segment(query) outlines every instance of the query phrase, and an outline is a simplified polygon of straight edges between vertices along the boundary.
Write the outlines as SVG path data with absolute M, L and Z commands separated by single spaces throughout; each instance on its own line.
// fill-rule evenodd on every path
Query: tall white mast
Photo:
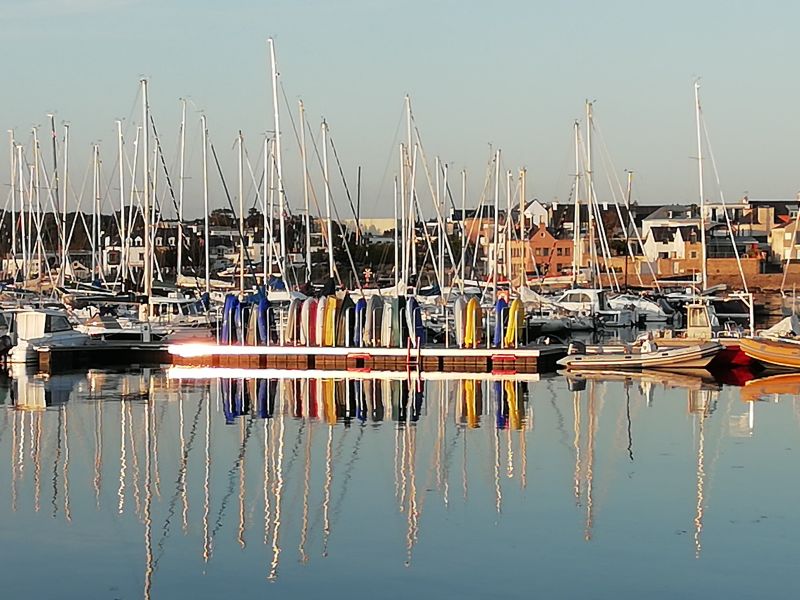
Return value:
M 311 272 L 312 268 L 311 257 L 311 225 L 309 201 L 309 187 L 307 165 L 307 159 L 305 137 L 305 111 L 303 101 L 299 99 L 299 106 L 301 137 L 301 151 L 302 167 L 305 219 L 305 250 L 306 258 L 307 280 L 311 280 Z
M 40 190 L 40 165 L 42 161 L 38 136 L 38 128 L 34 127 L 32 131 L 35 157 L 33 168 L 34 170 L 33 189 L 35 196 L 35 216 L 36 234 L 34 244 L 37 255 L 37 278 L 41 281 L 43 270 L 42 216 Z
M 328 127 L 326 122 L 323 118 L 322 128 L 323 164 L 323 171 L 325 182 L 325 201 L 326 207 L 328 247 L 329 267 L 329 277 L 334 278 L 334 273 L 333 231 L 332 224 L 330 196 L 329 174 L 327 152 L 327 137 Z
M 182 273 L 183 261 L 183 231 L 184 209 L 184 190 L 185 168 L 185 142 L 186 120 L 186 100 L 182 99 L 181 121 L 180 132 L 180 151 L 178 212 L 177 243 L 177 266 L 176 281 L 178 281 Z
M 208 182 L 208 158 L 207 154 L 208 146 L 208 139 L 207 120 L 205 115 L 201 115 L 202 141 L 202 160 L 203 182 L 204 218 L 204 248 L 205 270 L 205 289 L 206 293 L 210 293 L 210 254 L 209 243 L 210 239 L 209 222 L 209 205 Z
M 16 163 L 16 144 L 14 137 L 13 130 L 9 130 L 10 168 L 11 192 L 11 254 L 11 263 L 16 271 L 16 181 L 17 174 Z
M 269 261 L 271 255 L 268 255 L 268 248 L 271 249 L 271 230 L 267 229 L 271 226 L 271 222 L 268 212 L 268 196 L 270 192 L 271 182 L 269 179 L 269 173 L 271 142 L 269 136 L 264 139 L 264 151 L 263 149 L 264 162 L 263 166 L 265 187 L 262 197 L 263 238 L 262 258 L 263 266 L 263 285 L 267 288 L 269 281 L 269 273 L 271 265 Z
M 269 243 L 268 252 L 269 275 L 271 276 L 274 262 L 274 241 L 273 237 L 274 231 L 274 195 L 276 186 L 275 140 L 273 139 L 270 146 L 269 161 L 269 171 L 268 218 Z
M 137 205 L 140 205 L 136 184 L 139 161 L 139 149 L 140 145 L 139 141 L 141 136 L 142 130 L 142 126 L 137 126 L 133 144 L 133 155 L 131 163 L 133 167 L 130 174 L 130 189 L 128 201 L 127 214 L 128 231 L 125 242 L 123 258 L 125 263 L 124 271 L 130 279 L 132 274 L 131 263 L 131 238 L 135 233 L 135 225 L 138 212 Z
M 696 123 L 697 146 L 698 152 L 698 173 L 699 185 L 700 209 L 701 261 L 702 285 L 703 290 L 708 289 L 707 268 L 706 262 L 707 258 L 705 223 L 705 205 L 704 194 L 703 171 L 703 162 L 700 117 L 701 119 L 701 108 L 699 94 L 700 83 L 697 79 L 694 84 Z
M 150 224 L 150 207 L 149 155 L 148 147 L 149 139 L 149 109 L 147 80 L 142 78 L 142 104 L 143 118 L 142 122 L 143 132 L 142 141 L 143 147 L 142 151 L 143 177 L 143 203 L 144 241 L 144 266 L 143 273 L 144 295 L 148 298 L 145 316 L 149 317 L 149 305 L 151 301 L 152 289 L 152 256 Z
M 580 202 L 579 198 L 580 188 L 580 159 L 579 136 L 579 124 L 577 120 L 574 123 L 575 168 L 574 197 L 573 236 L 573 286 L 577 285 L 579 272 L 581 267 L 582 259 L 582 249 L 580 229 L 581 225 L 580 218 Z
M 20 214 L 21 236 L 22 264 L 23 284 L 27 279 L 27 263 L 26 240 L 25 205 L 23 181 L 23 146 L 20 144 L 16 146 L 17 154 L 18 180 L 18 194 L 20 205 Z
M 285 237 L 285 192 L 283 183 L 282 170 L 279 114 L 278 93 L 278 76 L 273 39 L 269 37 L 268 41 L 270 53 L 270 58 L 272 77 L 274 121 L 275 131 L 275 162 L 276 162 L 279 203 L 280 247 L 280 261 L 284 262 L 281 268 L 281 272 L 285 273 L 286 246 Z
M 445 249 L 450 246 L 446 242 L 446 237 L 447 233 L 446 226 L 447 204 L 448 180 L 448 167 L 447 163 L 443 163 L 443 186 L 442 190 L 443 196 L 441 204 L 440 227 L 441 227 L 440 236 L 441 241 L 440 252 L 440 269 L 443 286 L 448 284 L 445 278 L 445 272 L 444 268 L 445 262 Z M 451 278 L 450 285 L 452 285 L 452 276 Z
M 99 231 L 98 223 L 99 215 L 99 198 L 100 194 L 99 185 L 99 177 L 98 173 L 99 167 L 99 146 L 93 143 L 93 189 L 92 212 L 92 234 L 91 249 L 92 253 L 91 262 L 92 278 L 97 277 L 99 243 L 98 245 Z
M 117 127 L 118 155 L 118 170 L 120 197 L 120 220 L 119 231 L 121 256 L 120 263 L 120 278 L 124 285 L 127 277 L 126 268 L 126 253 L 127 237 L 124 182 L 124 163 L 123 146 L 122 123 L 120 119 L 116 121 Z
M 442 259 L 443 255 L 443 246 L 441 220 L 437 218 L 437 252 L 436 261 L 434 269 L 439 278 L 441 286 L 444 286 L 443 265 Z M 437 206 L 437 213 L 440 213 L 441 197 L 440 168 L 440 160 L 437 155 L 435 158 L 435 190 L 434 201 Z
M 240 289 L 240 294 L 244 295 L 245 283 L 245 265 L 244 226 L 243 173 L 243 135 L 240 129 L 238 137 L 238 185 L 239 207 L 239 232 L 240 236 L 239 243 L 239 269 L 240 275 L 239 279 Z
M 414 143 L 411 166 L 411 172 L 409 186 L 409 204 L 407 216 L 408 216 L 409 236 L 407 242 L 409 244 L 411 252 L 411 271 L 415 276 L 415 280 L 414 288 L 418 287 L 418 270 L 417 266 L 416 235 L 416 219 L 417 211 L 415 190 L 415 186 L 417 166 L 417 158 L 419 145 Z
M 395 229 L 394 227 L 394 281 L 395 289 L 396 291 L 399 283 L 400 251 L 399 229 L 398 220 L 398 178 L 394 177 L 393 196 L 394 218 Z
M 69 124 L 64 124 L 64 154 L 63 177 L 63 184 L 61 224 L 62 252 L 61 260 L 60 279 L 61 285 L 64 285 L 67 272 L 67 267 L 68 247 L 69 241 L 67 231 L 67 204 L 69 193 Z
M 461 282 L 460 287 L 462 294 L 464 289 L 465 270 L 466 250 L 467 241 L 466 236 L 466 195 L 467 181 L 466 170 L 462 170 L 461 175 L 461 205 L 462 209 L 461 216 L 461 250 L 460 273 Z
M 494 191 L 494 225 L 493 248 L 494 257 L 493 270 L 493 304 L 496 304 L 497 298 L 497 287 L 499 260 L 499 189 L 500 149 L 497 149 L 495 155 Z
M 527 279 L 525 271 L 525 266 L 526 250 L 528 245 L 526 237 L 525 224 L 526 185 L 526 180 L 527 172 L 524 167 L 519 173 L 520 182 L 519 199 L 520 210 L 519 217 L 520 260 L 520 269 L 519 273 L 520 279 L 520 287 L 527 287 Z
M 506 175 L 506 213 L 504 227 L 504 273 L 507 279 L 511 279 L 512 270 L 511 259 L 512 254 L 511 249 L 511 235 L 512 231 L 511 210 L 512 205 L 511 200 L 512 196 L 511 187 L 513 176 L 509 168 Z
M 602 283 L 600 277 L 601 272 L 596 247 L 595 232 L 594 193 L 593 189 L 592 156 L 592 103 L 587 100 L 585 104 L 586 114 L 586 185 L 587 193 L 588 225 L 590 260 L 592 264 L 592 279 L 594 279 L 594 273 L 598 276 L 597 282 L 602 288 Z
M 408 283 L 408 269 L 416 276 L 417 270 L 416 243 L 416 212 L 414 205 L 415 171 L 417 146 L 413 143 L 412 132 L 412 113 L 410 95 L 405 95 L 406 113 L 406 133 L 407 137 L 406 146 L 406 164 L 408 180 L 407 190 L 409 198 L 409 206 L 406 216 L 406 225 L 408 229 L 406 236 L 404 240 L 405 247 L 410 248 L 410 266 L 408 257 L 406 260 L 404 278 L 404 283 Z
M 400 163 L 400 179 L 399 183 L 400 205 L 400 246 L 402 250 L 401 258 L 400 271 L 402 274 L 399 278 L 405 284 L 407 275 L 406 240 L 406 207 L 405 203 L 406 163 L 404 144 L 400 143 L 399 147 Z M 399 267 L 396 265 L 396 269 Z

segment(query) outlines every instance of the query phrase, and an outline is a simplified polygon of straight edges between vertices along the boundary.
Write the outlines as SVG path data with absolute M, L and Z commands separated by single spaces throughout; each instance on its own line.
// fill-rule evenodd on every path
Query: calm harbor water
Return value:
M 20 372 L 0 381 L 0 568 L 5 598 L 208 598 L 276 594 L 280 597 L 425 597 L 752 598 L 786 596 L 796 583 L 796 533 L 800 528 L 800 406 L 794 379 L 759 381 L 743 387 L 724 386 L 692 376 L 672 378 L 663 375 L 607 376 L 576 383 L 558 375 L 534 381 L 444 381 L 222 380 L 176 379 L 180 371 L 143 370 L 121 373 L 96 371 L 43 378 Z

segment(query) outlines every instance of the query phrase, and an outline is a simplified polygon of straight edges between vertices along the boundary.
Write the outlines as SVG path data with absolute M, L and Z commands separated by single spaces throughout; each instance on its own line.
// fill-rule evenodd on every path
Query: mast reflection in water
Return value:
M 0 555 L 7 597 L 217 597 L 222 594 L 264 593 L 270 584 L 291 594 L 406 597 L 410 593 L 473 597 L 526 595 L 532 591 L 559 597 L 612 591 L 624 597 L 722 591 L 733 597 L 777 592 L 794 580 L 786 532 L 797 526 L 798 469 L 792 450 L 800 424 L 797 395 L 787 394 L 785 380 L 772 396 L 766 379 L 748 394 L 699 378 L 672 379 L 646 374 L 567 379 L 479 378 L 474 379 L 274 378 L 191 379 L 191 369 L 41 376 L 16 371 L 0 381 L 0 520 L 3 536 Z M 736 567 L 736 549 L 745 544 L 770 576 L 757 582 Z

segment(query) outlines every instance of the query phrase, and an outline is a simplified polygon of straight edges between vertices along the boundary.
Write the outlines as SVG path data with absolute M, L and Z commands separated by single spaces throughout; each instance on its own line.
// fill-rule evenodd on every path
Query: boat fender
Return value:
M 13 344 L 10 336 L 4 334 L 0 339 L 0 355 L 4 355 L 12 348 Z

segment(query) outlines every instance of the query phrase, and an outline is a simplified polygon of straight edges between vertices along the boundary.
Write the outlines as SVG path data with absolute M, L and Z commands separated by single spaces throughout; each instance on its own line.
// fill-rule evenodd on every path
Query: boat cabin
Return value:
M 686 327 L 686 333 L 687 337 L 702 339 L 711 338 L 715 331 L 719 330 L 719 322 L 712 308 L 707 303 L 697 303 L 686 304 L 686 312 L 687 316 Z
M 70 332 L 74 329 L 65 312 L 52 309 L 31 309 L 27 310 L 13 311 L 8 314 L 9 319 L 8 328 L 9 334 L 15 344 L 20 340 L 29 340 L 50 337 L 61 332 Z
M 597 313 L 604 310 L 608 310 L 606 298 L 604 290 L 592 289 L 572 289 L 566 291 L 556 299 L 556 303 L 570 311 L 579 312 Z

